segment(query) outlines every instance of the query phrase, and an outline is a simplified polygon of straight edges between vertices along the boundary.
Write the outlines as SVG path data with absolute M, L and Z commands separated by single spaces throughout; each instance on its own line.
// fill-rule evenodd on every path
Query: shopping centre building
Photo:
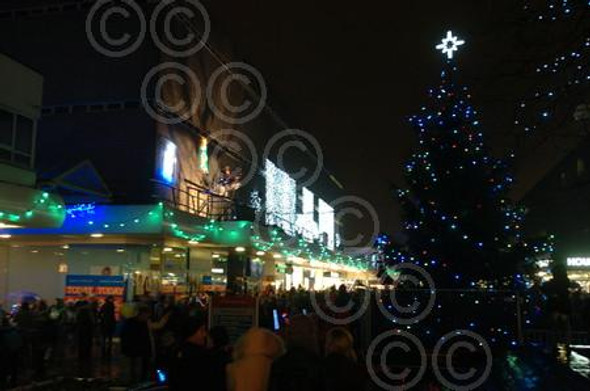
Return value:
M 28 104 L 36 109 L 27 117 L 36 120 L 27 150 L 19 140 L 8 143 L 0 159 L 12 168 L 11 178 L 27 182 L 27 189 L 0 189 L 1 218 L 0 237 L 0 297 L 18 297 L 13 294 L 26 291 L 50 300 L 78 290 L 70 285 L 72 280 L 107 285 L 110 276 L 124 285 L 127 299 L 135 295 L 165 293 L 183 295 L 204 291 L 231 291 L 260 290 L 266 287 L 321 289 L 340 284 L 366 283 L 373 276 L 367 262 L 341 253 L 338 234 L 343 228 L 336 219 L 339 211 L 333 201 L 344 195 L 340 184 L 325 169 L 320 150 L 289 157 L 282 148 L 305 141 L 293 133 L 269 147 L 276 134 L 285 134 L 285 121 L 261 98 L 267 87 L 244 83 L 230 73 L 225 82 L 207 84 L 227 70 L 224 59 L 233 59 L 232 46 L 212 30 L 206 49 L 185 57 L 172 59 L 151 42 L 145 42 L 131 55 L 119 60 L 105 57 L 89 42 L 84 25 L 87 10 L 40 8 L 34 12 L 16 12 L 0 23 L 0 33 L 11 37 L 4 49 L 6 54 L 33 69 L 38 86 L 36 98 Z M 236 117 L 235 109 L 240 102 L 261 102 L 263 109 L 248 122 Z M 203 85 L 200 90 L 189 81 L 177 82 L 182 70 L 196 76 Z M 188 115 L 178 116 L 168 108 L 180 107 L 188 101 L 191 109 Z M 302 168 L 317 175 L 317 180 L 301 179 L 297 174 Z M 10 133 L 22 122 L 12 110 Z M 125 21 L 109 21 L 109 28 L 125 29 Z M 155 87 L 145 88 L 147 79 L 162 75 Z M 21 88 L 14 87 L 0 91 L 14 97 Z M 68 41 L 68 51 L 61 51 L 58 43 Z M 45 61 L 60 54 L 64 61 Z M 160 67 L 173 61 L 176 65 L 167 70 Z M 25 160 L 26 170 L 14 171 Z M 40 79 L 46 81 L 42 96 Z M 8 106 L 0 100 L 0 109 Z

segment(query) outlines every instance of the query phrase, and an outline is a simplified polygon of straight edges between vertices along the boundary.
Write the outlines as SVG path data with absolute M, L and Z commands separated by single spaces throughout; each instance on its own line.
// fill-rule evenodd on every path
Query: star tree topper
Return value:
M 452 31 L 448 30 L 446 38 L 442 38 L 442 43 L 436 46 L 436 49 L 441 50 L 443 54 L 447 55 L 448 59 L 453 59 L 454 52 L 458 51 L 459 47 L 460 46 L 465 44 L 465 40 L 461 40 L 457 37 L 453 35 Z

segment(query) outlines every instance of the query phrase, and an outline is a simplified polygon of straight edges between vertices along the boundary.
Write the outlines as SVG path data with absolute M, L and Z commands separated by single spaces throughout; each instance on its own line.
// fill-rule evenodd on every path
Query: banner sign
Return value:
M 249 328 L 258 326 L 258 302 L 255 298 L 244 296 L 214 296 L 210 302 L 209 317 L 209 327 L 222 326 L 226 329 L 232 343 L 235 343 L 239 337 L 243 335 Z
M 101 303 L 105 300 L 107 296 L 113 296 L 117 315 L 124 300 L 125 290 L 126 284 L 123 276 L 106 276 L 84 275 L 67 275 L 66 278 L 64 302 L 75 302 L 81 299 L 86 295 L 85 299 L 91 301 L 97 301 Z

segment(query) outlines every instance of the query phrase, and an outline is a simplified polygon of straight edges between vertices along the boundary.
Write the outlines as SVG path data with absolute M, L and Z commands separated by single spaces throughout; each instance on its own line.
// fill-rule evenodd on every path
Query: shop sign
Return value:
M 67 275 L 66 278 L 64 302 L 75 302 L 82 299 L 103 302 L 107 296 L 113 296 L 117 315 L 124 300 L 125 288 L 125 282 L 123 276 L 91 275 Z
M 216 326 L 223 326 L 227 331 L 231 341 L 233 343 L 249 329 L 258 325 L 258 303 L 256 298 L 245 296 L 214 296 L 210 302 L 209 315 L 209 328 Z
M 570 267 L 590 267 L 590 257 L 569 257 L 571 258 L 567 258 L 567 266 Z

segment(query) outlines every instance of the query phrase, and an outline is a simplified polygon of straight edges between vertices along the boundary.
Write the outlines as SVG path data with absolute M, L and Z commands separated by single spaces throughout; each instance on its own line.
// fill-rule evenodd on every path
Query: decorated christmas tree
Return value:
M 515 129 L 534 136 L 549 139 L 559 136 L 559 142 L 564 145 L 564 136 L 568 139 L 584 137 L 585 133 L 571 131 L 564 133 L 562 129 L 574 119 L 578 121 L 587 121 L 590 117 L 590 108 L 588 104 L 588 94 L 590 90 L 590 36 L 588 32 L 590 27 L 590 2 L 586 0 L 523 0 L 525 22 L 521 25 L 529 31 L 523 44 L 526 50 L 518 54 L 525 59 L 525 77 L 529 80 L 530 88 L 518 102 Z
M 522 284 L 526 258 L 533 250 L 525 243 L 521 232 L 525 210 L 506 198 L 513 180 L 506 161 L 490 156 L 477 112 L 472 105 L 469 91 L 457 83 L 458 73 L 453 53 L 464 43 L 449 33 L 439 47 L 448 57 L 441 78 L 440 86 L 430 90 L 428 102 L 410 121 L 417 134 L 418 146 L 405 167 L 406 189 L 397 189 L 405 220 L 402 228 L 406 239 L 403 245 L 390 244 L 384 251 L 385 265 L 393 265 L 403 262 L 411 262 L 425 268 L 432 276 L 439 288 L 513 287 Z

